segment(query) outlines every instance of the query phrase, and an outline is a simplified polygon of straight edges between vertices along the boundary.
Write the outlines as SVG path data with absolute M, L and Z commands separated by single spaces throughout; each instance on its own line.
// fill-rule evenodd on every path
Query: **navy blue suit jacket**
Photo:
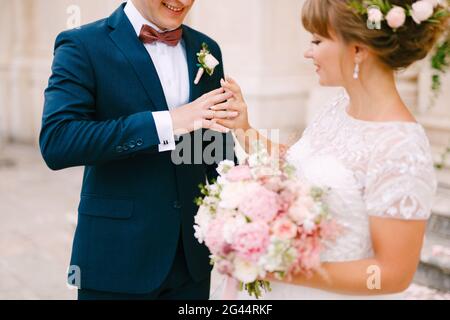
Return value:
M 149 293 L 160 286 L 171 268 L 181 231 L 188 268 L 194 280 L 201 280 L 210 275 L 209 254 L 207 249 L 194 238 L 193 223 L 197 208 L 193 201 L 199 194 L 198 184 L 205 182 L 205 175 L 210 179 L 216 177 L 216 164 L 228 155 L 228 159 L 235 160 L 233 140 L 227 135 L 214 133 L 211 141 L 226 137 L 221 155 L 216 152 L 216 163 L 207 162 L 175 164 L 171 158 L 172 152 L 158 152 L 159 139 L 151 112 L 167 110 L 168 106 L 155 68 L 147 51 L 138 38 L 123 10 L 123 3 L 110 17 L 79 28 L 63 32 L 56 39 L 52 72 L 45 94 L 45 102 L 40 140 L 41 152 L 48 166 L 54 170 L 75 166 L 85 166 L 77 225 L 73 245 L 71 264 L 80 268 L 81 288 L 113 292 L 136 293 Z M 220 48 L 215 41 L 203 34 L 183 25 L 183 41 L 186 49 L 190 80 L 190 101 L 194 100 L 203 94 L 219 87 L 223 72 Z M 221 63 L 211 77 L 205 74 L 196 87 L 193 83 L 197 70 L 197 55 L 203 42 L 207 43 L 211 52 Z M 201 142 L 200 149 L 192 150 L 191 158 L 209 146 L 208 138 Z M 206 131 L 202 130 L 183 136 L 177 147 L 187 138 Z

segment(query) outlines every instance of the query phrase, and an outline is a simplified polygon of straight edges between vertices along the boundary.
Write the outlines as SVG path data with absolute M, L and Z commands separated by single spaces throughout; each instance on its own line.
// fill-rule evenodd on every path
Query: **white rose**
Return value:
M 376 23 L 380 23 L 383 19 L 383 15 L 379 8 L 375 7 L 372 7 L 368 9 L 368 20 L 371 22 Z
M 423 0 L 415 2 L 412 6 L 411 15 L 414 21 L 418 24 L 429 19 L 433 14 L 434 11 L 433 6 L 430 2 Z
M 235 267 L 233 275 L 235 278 L 244 283 L 249 283 L 254 282 L 257 278 L 259 274 L 259 272 L 258 267 L 254 264 L 243 260 L 237 257 L 236 257 L 234 261 L 234 267 Z
M 204 62 L 207 67 L 212 70 L 214 70 L 217 65 L 219 65 L 219 62 L 213 55 L 209 54 L 205 56 Z
M 220 162 L 216 170 L 221 176 L 225 175 L 231 168 L 235 166 L 235 164 L 233 161 L 229 160 L 225 160 Z
M 220 176 L 217 177 L 216 184 L 223 186 L 229 183 L 227 179 L 223 176 L 218 175 Z
M 211 220 L 211 216 L 209 210 L 209 208 L 205 206 L 200 206 L 200 207 L 195 217 L 195 223 L 194 228 L 195 232 L 194 236 L 198 239 L 199 243 L 203 243 L 205 235 Z
M 236 209 L 240 204 L 254 188 L 258 186 L 258 184 L 254 182 L 251 183 L 239 181 L 240 182 L 226 183 L 224 186 L 222 192 L 220 196 L 221 200 L 218 207 L 225 209 Z

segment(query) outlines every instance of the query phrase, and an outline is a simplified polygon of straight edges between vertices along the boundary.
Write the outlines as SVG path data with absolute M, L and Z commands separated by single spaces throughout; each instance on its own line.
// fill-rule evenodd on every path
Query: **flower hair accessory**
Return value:
M 403 26 L 408 18 L 409 16 L 418 25 L 424 22 L 435 23 L 440 23 L 440 19 L 450 14 L 444 0 L 419 0 L 415 2 L 410 6 L 408 5 L 404 7 L 392 4 L 387 0 L 350 0 L 349 3 L 350 7 L 355 10 L 358 14 L 367 15 L 367 25 L 369 29 L 381 29 L 382 22 L 385 21 L 389 27 L 395 31 Z
M 202 43 L 202 47 L 201 52 L 197 53 L 198 61 L 199 62 L 197 65 L 199 68 L 198 72 L 194 81 L 194 84 L 197 85 L 205 71 L 206 71 L 209 76 L 213 75 L 215 67 L 219 65 L 220 63 L 210 52 L 207 44 L 206 43 Z

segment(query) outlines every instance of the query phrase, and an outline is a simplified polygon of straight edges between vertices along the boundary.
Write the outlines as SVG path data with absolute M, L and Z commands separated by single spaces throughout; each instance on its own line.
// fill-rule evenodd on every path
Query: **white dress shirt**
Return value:
M 172 47 L 160 42 L 155 42 L 151 44 L 145 44 L 145 47 L 149 54 L 157 71 L 162 86 L 168 106 L 170 111 L 189 102 L 190 83 L 187 62 L 186 53 L 182 40 L 177 46 Z M 159 148 L 159 152 L 175 150 L 175 141 L 172 120 L 169 111 L 152 112 L 160 142 Z M 147 24 L 159 32 L 163 32 L 158 27 L 144 18 L 134 5 L 132 1 L 129 0 L 125 6 L 124 11 L 132 25 L 138 37 L 143 24 Z

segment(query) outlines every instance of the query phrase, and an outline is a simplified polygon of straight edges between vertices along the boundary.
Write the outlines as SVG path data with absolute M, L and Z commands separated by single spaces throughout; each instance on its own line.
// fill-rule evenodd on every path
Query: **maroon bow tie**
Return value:
M 144 24 L 141 29 L 140 33 L 139 38 L 143 43 L 148 44 L 154 43 L 156 41 L 162 42 L 170 46 L 176 46 L 181 39 L 182 35 L 182 30 L 181 26 L 174 30 L 166 32 L 159 32 L 150 26 Z

